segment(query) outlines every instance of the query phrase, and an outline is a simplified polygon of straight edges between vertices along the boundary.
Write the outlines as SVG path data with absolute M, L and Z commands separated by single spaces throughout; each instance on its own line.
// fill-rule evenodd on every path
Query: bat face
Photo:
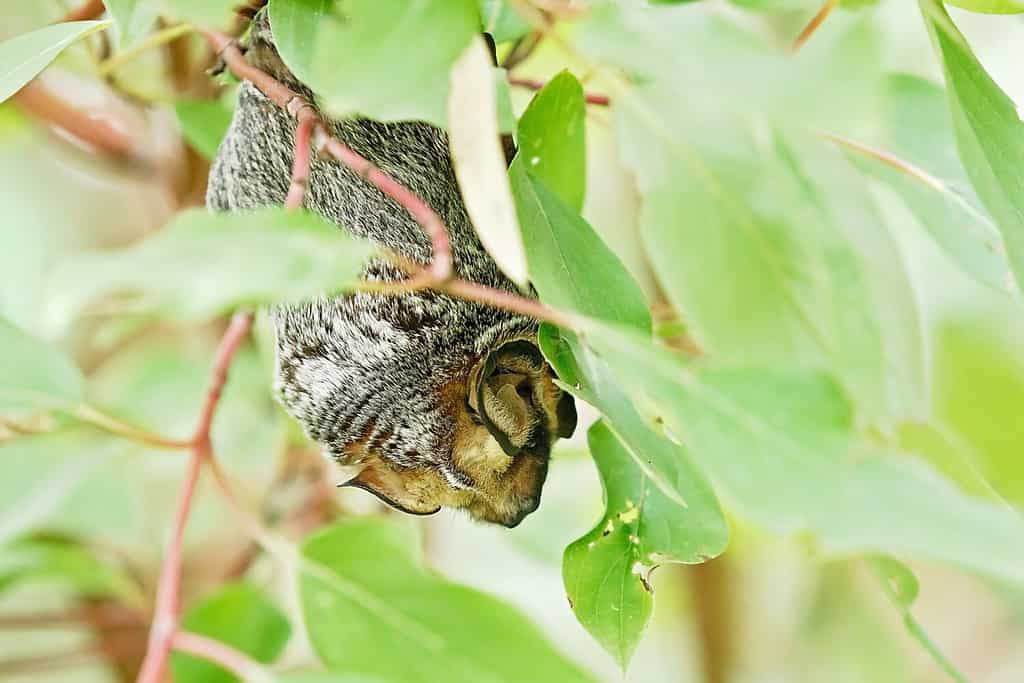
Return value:
M 554 374 L 532 341 L 518 340 L 507 343 L 472 366 L 466 376 L 448 387 L 444 410 L 453 420 L 450 453 L 437 466 L 401 468 L 387 462 L 379 453 L 349 451 L 366 467 L 346 484 L 368 490 L 395 508 L 413 514 L 430 514 L 444 507 L 462 508 L 478 520 L 514 527 L 538 507 L 554 440 L 572 435 L 577 420 L 572 397 L 554 385 Z

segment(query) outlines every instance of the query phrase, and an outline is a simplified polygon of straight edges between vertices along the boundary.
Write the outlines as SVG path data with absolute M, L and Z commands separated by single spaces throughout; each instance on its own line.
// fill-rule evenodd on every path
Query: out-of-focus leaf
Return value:
M 780 533 L 806 531 L 815 533 L 826 553 L 870 552 L 900 554 L 943 561 L 1019 584 L 1024 582 L 1024 547 L 1018 541 L 1024 531 L 1024 521 L 1010 509 L 967 497 L 923 463 L 860 438 L 854 431 L 850 404 L 834 381 L 820 373 L 791 369 L 722 368 L 698 370 L 687 368 L 673 353 L 653 346 L 636 332 L 596 325 L 583 338 L 606 361 L 635 403 L 655 409 L 667 428 L 681 439 L 733 509 L 757 524 Z
M 430 0 L 412 3 L 401 0 L 270 0 L 270 20 L 281 56 L 292 71 L 316 92 L 331 113 L 338 117 L 357 113 L 378 120 L 426 120 L 442 127 L 446 121 L 450 69 L 480 26 L 478 6 L 474 0 Z
M 1003 252 L 1003 242 L 998 230 L 988 217 L 939 179 L 909 163 L 880 150 L 875 150 L 847 140 L 837 139 L 837 143 L 849 151 L 854 162 L 867 173 L 897 192 L 930 233 L 938 245 L 968 273 L 980 281 L 994 288 L 1006 290 L 1011 279 Z
M 161 0 L 168 15 L 181 21 L 204 27 L 224 28 L 230 25 L 235 15 L 235 8 L 239 6 L 238 0 Z
M 132 46 L 154 26 L 158 14 L 159 8 L 154 0 L 104 0 L 104 4 L 117 26 L 120 48 L 122 49 Z
M 53 316 L 68 320 L 79 307 L 106 293 L 129 292 L 139 295 L 132 310 L 149 310 L 176 319 L 201 320 L 238 307 L 307 298 L 341 289 L 355 281 L 372 248 L 314 214 L 273 209 L 217 215 L 203 210 L 186 211 L 155 235 L 128 249 L 77 254 L 65 262 L 55 275 Z
M 379 519 L 350 519 L 313 535 L 303 544 L 300 585 L 303 614 L 314 649 L 328 669 L 406 683 L 505 681 L 588 681 L 592 679 L 557 654 L 534 627 L 512 608 L 484 594 L 442 580 L 419 563 L 416 538 L 398 526 Z
M 449 136 L 452 161 L 467 211 L 482 243 L 504 273 L 520 285 L 527 283 L 527 262 L 506 170 L 506 163 L 500 139 L 494 74 L 487 48 L 482 38 L 475 37 L 452 68 L 449 98 Z
M 582 87 L 571 73 L 563 71 L 550 81 L 535 96 L 519 120 L 517 142 L 524 170 L 540 181 L 574 211 L 579 212 L 582 208 L 585 190 L 585 105 Z
M 625 669 L 649 619 L 652 605 L 651 587 L 647 583 L 651 569 L 663 562 L 702 562 L 723 549 L 727 538 L 727 528 L 711 489 L 698 471 L 692 468 L 684 451 L 648 430 L 639 453 L 629 453 L 636 447 L 621 438 L 605 421 L 595 423 L 588 434 L 591 452 L 597 463 L 605 489 L 606 514 L 596 527 L 566 549 L 563 564 L 563 575 L 570 602 L 577 617 L 600 644 L 612 654 Z M 671 484 L 684 498 L 671 499 L 659 490 L 636 465 L 635 457 L 650 457 L 655 451 L 679 460 L 676 470 L 681 476 Z
M 909 610 L 918 596 L 919 588 L 916 577 L 910 569 L 895 559 L 883 556 L 869 559 L 868 563 L 893 605 L 902 615 L 904 624 L 909 634 L 922 645 L 936 663 L 950 678 L 958 683 L 968 683 L 967 679 L 945 655 L 931 639 Z
M 1024 425 L 1020 419 L 1020 410 L 1024 403 L 1024 358 L 1020 326 L 1006 326 L 1002 320 L 980 320 L 967 318 L 947 323 L 939 332 L 935 352 L 935 410 L 937 417 L 957 435 L 962 454 L 1001 495 L 1016 502 L 1024 502 L 1024 460 L 1021 456 L 1021 445 L 1024 441 Z
M 568 309 L 607 320 L 646 329 L 650 327 L 650 316 L 644 296 L 628 272 L 582 217 L 567 207 L 556 195 L 526 172 L 521 156 L 517 156 L 509 172 L 530 268 L 531 280 L 545 302 L 559 308 Z
M 84 21 L 55 24 L 10 39 L 0 44 L 0 102 L 4 101 L 17 92 L 52 62 L 65 48 L 89 34 L 105 29 L 112 24 L 108 21 Z
M 71 360 L 48 345 L 30 336 L 0 317 L 0 394 L 0 416 L 14 417 L 64 406 L 73 406 L 81 400 L 83 392 L 83 376 Z
M 124 446 L 111 439 L 97 439 L 81 430 L 66 430 L 59 432 L 20 438 L 0 446 L 0 459 L 4 464 L 4 476 L 0 478 L 0 545 L 14 539 L 39 530 L 45 525 L 63 526 L 59 523 L 54 524 L 68 507 L 68 502 L 77 494 L 96 472 L 101 470 L 117 452 L 124 451 Z M 65 527 L 58 530 L 72 532 L 77 530 Z M 76 514 L 82 516 L 85 511 L 80 509 Z M 108 500 L 111 508 L 117 507 Z
M 285 615 L 259 588 L 246 584 L 228 584 L 188 611 L 181 624 L 185 631 L 208 637 L 221 642 L 247 655 L 258 662 L 270 664 L 280 655 L 291 634 L 291 627 Z M 238 678 L 216 664 L 190 655 L 174 653 L 170 662 L 175 680 L 193 683 L 236 683 Z
M 948 4 L 957 7 L 971 11 L 980 13 L 995 14 L 1015 14 L 1024 12 L 1024 3 L 1019 0 L 949 0 Z
M 1024 163 L 1024 123 L 1014 102 L 1006 95 L 986 72 L 940 2 L 936 0 L 920 0 L 921 8 L 943 66 L 959 151 L 968 175 L 980 198 L 996 221 L 1005 242 L 1010 265 L 1019 283 L 1024 281 Z
M 232 119 L 232 111 L 222 103 L 217 101 L 182 100 L 175 103 L 175 112 L 183 133 L 191 145 L 208 159 L 213 159 L 216 155 L 220 143 L 226 135 Z
M 489 33 L 497 44 L 518 39 L 530 32 L 531 28 L 529 23 L 521 17 L 508 0 L 478 0 L 484 32 Z
M 69 539 L 53 538 L 24 538 L 3 546 L 3 551 L 0 555 L 0 592 L 27 584 L 43 583 L 69 589 L 77 595 L 92 598 L 108 597 L 138 601 L 141 597 L 139 589 L 125 572 L 89 549 Z

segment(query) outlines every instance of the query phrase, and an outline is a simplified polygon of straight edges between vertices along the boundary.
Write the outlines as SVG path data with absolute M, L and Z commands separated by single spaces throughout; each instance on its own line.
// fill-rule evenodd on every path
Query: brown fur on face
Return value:
M 448 412 L 456 419 L 449 467 L 427 468 L 398 468 L 373 453 L 349 451 L 365 468 L 346 485 L 364 488 L 395 508 L 414 514 L 431 514 L 443 507 L 464 508 L 476 519 L 514 527 L 539 506 L 541 490 L 546 477 L 551 447 L 556 438 L 570 435 L 575 426 L 575 411 L 570 398 L 554 384 L 554 373 L 531 342 L 519 340 L 507 344 L 473 366 L 464 378 L 450 384 L 445 394 Z

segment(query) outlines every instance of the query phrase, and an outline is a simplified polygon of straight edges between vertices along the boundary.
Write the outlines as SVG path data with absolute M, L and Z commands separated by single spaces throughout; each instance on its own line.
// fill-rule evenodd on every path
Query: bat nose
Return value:
M 514 528 L 520 524 L 527 516 L 538 509 L 540 502 L 540 495 L 535 495 L 522 500 L 518 511 L 515 516 L 502 523 L 506 528 Z

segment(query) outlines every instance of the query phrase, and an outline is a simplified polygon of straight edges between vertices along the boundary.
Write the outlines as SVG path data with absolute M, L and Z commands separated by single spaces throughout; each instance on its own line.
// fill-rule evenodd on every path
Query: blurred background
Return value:
M 71 353 L 90 376 L 94 401 L 116 414 L 173 435 L 189 430 L 221 325 L 178 326 L 139 315 L 115 301 L 72 315 L 90 283 L 54 276 L 54 264 L 77 250 L 127 244 L 158 228 L 180 208 L 202 204 L 208 160 L 227 118 L 233 91 L 203 76 L 212 59 L 200 42 L 185 37 L 96 79 L 92 66 L 106 48 L 98 36 L 69 50 L 42 78 L 47 87 L 88 116 L 105 121 L 135 151 L 102 153 L 39 121 L 40 101 L 0 104 L 0 315 Z M 733 541 L 726 555 L 699 567 L 662 566 L 654 572 L 655 618 L 626 675 L 575 621 L 561 582 L 561 554 L 567 544 L 589 530 L 602 515 L 601 486 L 579 430 L 577 439 L 559 446 L 540 509 L 515 530 L 483 526 L 449 510 L 425 519 L 401 519 L 420 530 L 428 563 L 449 578 L 506 599 L 532 618 L 562 652 L 608 681 L 719 683 L 945 681 L 947 677 L 912 639 L 859 560 L 821 560 L 808 538 L 766 536 L 733 520 Z M 110 596 L 143 604 L 152 590 L 182 469 L 180 457 L 85 432 L 3 442 L 0 429 L 0 539 L 42 529 L 53 539 L 80 539 L 124 571 L 129 581 L 70 553 L 54 555 L 54 572 L 21 573 L 17 552 L 0 556 L 0 680 L 15 682 L 111 683 L 130 680 L 145 643 L 145 626 L 111 605 Z M 337 491 L 314 446 L 304 442 L 271 398 L 267 327 L 260 322 L 256 344 L 247 347 L 236 364 L 215 432 L 223 464 L 265 514 L 296 537 L 339 515 L 390 513 L 361 491 Z M 1024 594 L 943 567 L 913 562 L 923 588 L 914 613 L 939 647 L 975 683 L 1024 682 Z M 584 213 L 652 295 L 654 286 L 636 236 L 638 201 L 631 176 L 618 163 L 605 109 L 588 114 L 588 185 Z M 250 575 L 274 584 L 276 568 L 257 557 L 232 517 L 208 488 L 202 488 L 187 540 L 184 590 L 188 600 L 229 576 Z M 883 0 L 874 5 L 839 10 L 820 31 L 823 35 L 856 21 L 867 22 L 880 40 L 887 69 L 942 80 L 915 3 Z M 1011 98 L 1024 103 L 1024 20 L 951 11 L 983 63 Z M 790 42 L 818 7 L 802 0 L 706 2 L 703 10 L 756 26 L 780 46 Z M 0 9 L 0 40 L 62 17 L 72 2 L 5 2 Z M 543 46 L 516 73 L 527 78 L 547 78 L 564 64 Z M 287 661 L 304 662 L 310 653 L 294 638 Z M 531 93 L 513 88 L 513 105 L 522 110 Z

